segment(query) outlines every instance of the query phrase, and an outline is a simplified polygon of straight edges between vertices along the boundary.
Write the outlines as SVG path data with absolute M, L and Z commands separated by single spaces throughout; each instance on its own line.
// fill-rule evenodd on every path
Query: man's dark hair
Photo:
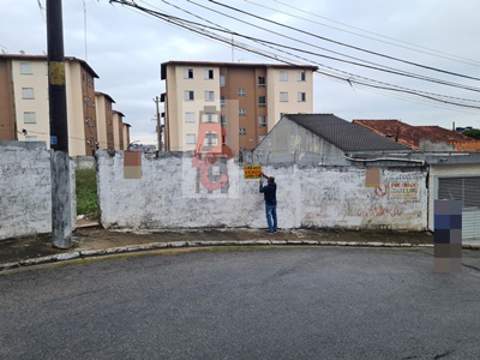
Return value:
M 268 178 L 268 184 L 274 184 L 275 182 L 275 178 L 271 176 L 271 177 Z

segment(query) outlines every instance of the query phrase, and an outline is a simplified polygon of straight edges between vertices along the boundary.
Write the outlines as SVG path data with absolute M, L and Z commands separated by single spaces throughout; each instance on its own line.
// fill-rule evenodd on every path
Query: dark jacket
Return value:
M 267 185 L 263 186 L 262 182 L 260 182 L 260 187 L 259 191 L 264 194 L 264 198 L 266 205 L 272 205 L 276 206 L 277 203 L 276 198 L 276 183 L 270 184 L 267 183 Z

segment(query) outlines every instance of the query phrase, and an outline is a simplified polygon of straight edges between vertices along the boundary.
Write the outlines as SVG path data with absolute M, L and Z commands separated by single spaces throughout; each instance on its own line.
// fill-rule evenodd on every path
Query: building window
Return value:
M 264 76 L 258 76 L 257 81 L 257 85 L 260 86 L 265 86 L 266 82 L 266 80 Z
M 29 75 L 33 74 L 32 70 L 32 66 L 30 62 L 21 62 L 20 65 L 20 73 L 23 75 Z
M 215 101 L 215 95 L 214 91 L 212 91 L 206 90 L 205 93 L 205 101 L 211 101 L 209 102 Z
M 246 112 L 247 112 L 245 108 L 239 108 L 239 116 L 246 116 Z
M 195 113 L 193 112 L 185 112 L 185 123 L 195 123 Z
M 225 106 L 225 96 L 221 96 L 220 103 L 222 108 L 223 107 Z
M 213 123 L 213 122 L 217 122 L 217 114 L 215 113 L 205 113 L 202 118 L 202 122 Z
M 280 81 L 281 81 L 285 82 L 288 81 L 288 72 L 286 71 L 280 71 Z
M 218 143 L 218 138 L 217 134 L 212 132 L 209 132 L 205 134 L 205 141 L 204 145 L 208 147 L 216 146 Z
M 262 115 L 258 116 L 258 119 L 259 127 L 267 127 L 267 121 L 266 116 Z
M 246 96 L 246 90 L 243 88 L 239 88 L 238 91 L 238 96 Z
M 288 102 L 288 92 L 280 92 L 280 102 Z
M 194 91 L 192 90 L 188 90 L 184 92 L 184 100 L 187 101 L 193 101 L 194 99 Z
M 221 125 L 224 126 L 227 124 L 227 119 L 225 115 L 221 115 L 220 120 L 221 118 Z
M 300 71 L 299 74 L 299 79 L 297 80 L 302 81 L 306 81 L 306 72 L 304 71 Z
M 246 135 L 246 128 L 239 128 L 239 134 L 242 135 Z
M 206 69 L 205 72 L 205 79 L 208 80 L 214 79 L 214 70 L 212 69 Z
M 297 98 L 298 102 L 306 102 L 306 93 L 304 92 L 298 92 L 297 94 Z
M 186 144 L 192 145 L 196 144 L 196 135 L 194 134 L 186 134 Z
M 258 100 L 258 104 L 260 107 L 264 107 L 266 104 L 266 96 L 259 96 Z
M 24 124 L 36 124 L 36 113 L 34 112 L 24 112 L 23 116 Z
M 220 75 L 220 87 L 224 87 L 225 85 L 225 75 Z
M 185 69 L 185 76 L 184 74 L 185 79 L 193 79 L 194 77 L 194 72 L 193 68 L 187 68 L 189 69 Z
M 25 99 L 34 99 L 34 92 L 33 88 L 22 88 L 22 98 Z

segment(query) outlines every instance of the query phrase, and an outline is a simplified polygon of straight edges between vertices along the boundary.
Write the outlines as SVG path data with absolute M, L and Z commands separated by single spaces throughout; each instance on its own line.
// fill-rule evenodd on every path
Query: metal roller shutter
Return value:
M 453 178 L 439 178 L 438 200 L 439 199 L 462 200 L 464 204 L 462 218 L 462 236 L 464 240 L 480 240 L 480 177 L 455 177 Z

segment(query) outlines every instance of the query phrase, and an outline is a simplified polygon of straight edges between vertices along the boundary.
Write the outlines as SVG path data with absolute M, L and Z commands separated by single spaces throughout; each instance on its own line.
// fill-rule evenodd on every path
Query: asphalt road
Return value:
M 480 359 L 480 253 L 464 252 L 464 263 L 468 264 L 461 273 L 441 274 L 432 272 L 432 258 L 427 250 L 339 248 L 312 248 L 289 248 L 249 251 L 200 252 L 166 256 L 156 255 L 136 256 L 58 266 L 0 275 L 0 359 L 370 359 Z

